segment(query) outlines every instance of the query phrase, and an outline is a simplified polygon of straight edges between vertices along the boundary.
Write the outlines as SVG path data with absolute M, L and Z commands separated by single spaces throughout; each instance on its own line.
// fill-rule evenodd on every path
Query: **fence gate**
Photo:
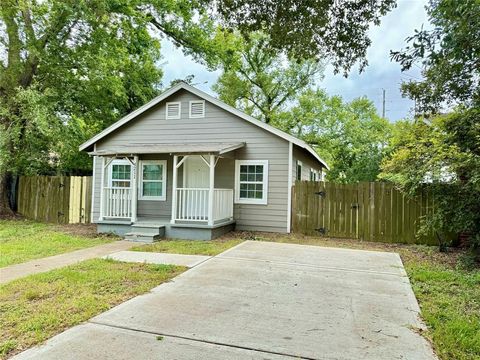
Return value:
M 326 183 L 322 182 L 302 181 L 296 182 L 293 198 L 294 210 L 292 213 L 293 219 L 293 227 L 294 231 L 300 232 L 310 235 L 323 235 L 333 237 L 360 238 L 360 234 L 359 221 L 361 217 L 361 207 L 359 201 L 359 192 L 356 185 Z

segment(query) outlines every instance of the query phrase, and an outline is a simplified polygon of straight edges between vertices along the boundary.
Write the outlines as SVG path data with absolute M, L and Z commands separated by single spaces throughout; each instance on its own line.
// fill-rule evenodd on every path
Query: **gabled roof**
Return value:
M 325 161 L 321 158 L 312 147 L 305 142 L 295 137 L 272 126 L 262 122 L 243 112 L 229 105 L 190 85 L 183 82 L 180 82 L 164 92 L 147 103 L 119 120 L 81 145 L 78 150 L 82 151 L 87 149 L 92 146 L 98 141 L 154 106 L 177 92 L 183 89 L 235 115 L 240 118 L 269 132 L 294 144 L 306 150 L 328 169 L 329 168 Z

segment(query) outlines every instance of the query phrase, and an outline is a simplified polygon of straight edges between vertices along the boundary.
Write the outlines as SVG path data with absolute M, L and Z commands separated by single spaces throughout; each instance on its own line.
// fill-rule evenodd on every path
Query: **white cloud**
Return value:
M 400 119 L 407 116 L 412 105 L 412 101 L 402 98 L 399 89 L 400 83 L 404 80 L 421 77 L 418 69 L 413 69 L 405 73 L 401 73 L 399 64 L 390 61 L 390 50 L 398 50 L 405 46 L 405 39 L 413 34 L 415 30 L 428 22 L 425 9 L 426 0 L 398 0 L 398 7 L 383 18 L 380 26 L 372 28 L 370 32 L 372 44 L 367 53 L 368 68 L 361 74 L 353 70 L 347 79 L 340 75 L 334 75 L 331 67 L 327 67 L 324 80 L 318 85 L 324 88 L 331 94 L 338 94 L 349 100 L 361 96 L 366 96 L 373 101 L 381 114 L 382 102 L 382 89 L 386 89 L 386 117 L 393 121 Z M 185 77 L 191 74 L 195 75 L 194 84 L 203 90 L 213 95 L 211 87 L 215 82 L 220 71 L 210 72 L 202 65 L 195 62 L 190 56 L 186 56 L 169 41 L 163 41 L 162 46 L 164 77 L 164 86 L 168 86 L 171 80 Z

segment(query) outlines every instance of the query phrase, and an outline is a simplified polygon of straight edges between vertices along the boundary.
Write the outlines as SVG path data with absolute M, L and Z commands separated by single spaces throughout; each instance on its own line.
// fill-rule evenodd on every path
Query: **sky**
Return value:
M 390 60 L 390 50 L 398 50 L 405 46 L 405 39 L 414 33 L 414 29 L 418 29 L 424 24 L 428 27 L 428 21 L 425 9 L 426 0 L 397 0 L 397 7 L 392 11 L 382 18 L 380 26 L 372 27 L 369 32 L 372 43 L 367 52 L 368 67 L 360 75 L 357 69 L 352 70 L 347 78 L 339 74 L 334 76 L 332 66 L 326 66 L 323 80 L 318 83 L 319 87 L 323 88 L 331 95 L 340 95 L 348 101 L 361 96 L 365 96 L 374 102 L 380 115 L 382 111 L 383 89 L 385 90 L 385 115 L 391 122 L 411 116 L 412 100 L 402 98 L 399 88 L 402 81 L 407 81 L 411 79 L 420 79 L 420 71 L 417 67 L 402 73 L 400 65 Z M 197 63 L 190 57 L 183 54 L 181 50 L 176 48 L 168 40 L 164 40 L 162 44 L 164 79 L 164 85 L 168 85 L 172 79 L 182 79 L 191 74 L 195 75 L 193 83 L 197 87 L 215 96 L 216 95 L 211 89 L 221 71 L 210 72 L 202 65 Z

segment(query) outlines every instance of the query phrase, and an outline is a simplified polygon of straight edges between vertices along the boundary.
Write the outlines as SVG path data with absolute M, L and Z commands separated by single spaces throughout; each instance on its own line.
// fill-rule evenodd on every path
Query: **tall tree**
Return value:
M 271 45 L 278 50 L 286 50 L 290 57 L 308 59 L 308 58 L 327 59 L 332 63 L 336 71 L 342 71 L 346 74 L 358 60 L 361 70 L 367 65 L 366 51 L 371 42 L 368 36 L 368 29 L 373 24 L 379 25 L 381 17 L 396 6 L 396 0 L 357 0 L 353 1 L 321 0 L 306 1 L 302 0 L 264 0 L 260 1 L 242 0 L 225 0 L 219 2 L 218 8 L 227 24 L 241 30 L 243 34 L 247 35 L 255 31 L 264 31 L 271 39 Z
M 340 96 L 329 96 L 322 90 L 315 90 L 309 89 L 299 96 L 298 100 L 292 108 L 277 117 L 274 125 L 301 138 L 315 147 L 317 152 L 329 163 L 331 169 L 327 174 L 327 178 L 332 181 L 350 183 L 361 181 L 375 181 L 380 171 L 380 165 L 386 153 L 391 134 L 391 126 L 389 122 L 379 116 L 373 103 L 365 98 L 358 98 L 346 103 Z
M 249 114 L 258 118 L 267 123 L 271 122 L 275 116 L 284 110 L 290 102 L 294 100 L 298 94 L 314 83 L 323 70 L 323 66 L 315 60 L 290 60 L 285 53 L 271 47 L 269 36 L 262 33 L 252 33 L 247 41 L 238 41 L 238 50 L 223 61 L 223 71 L 213 88 L 224 102 L 240 109 Z
M 216 36 L 213 23 L 207 16 L 202 2 L 186 0 L 172 1 L 150 0 L 47 0 L 43 1 L 27 0 L 5 0 L 0 3 L 0 133 L 0 215 L 11 213 L 7 200 L 9 174 L 34 172 L 51 168 L 58 159 L 60 168 L 71 167 L 67 161 L 76 159 L 75 167 L 88 167 L 88 160 L 77 153 L 76 148 L 80 141 L 106 127 L 119 117 L 149 100 L 157 93 L 162 74 L 156 64 L 160 58 L 160 37 L 166 36 L 189 52 L 208 60 L 214 48 L 209 40 Z
M 401 64 L 404 71 L 415 65 L 421 67 L 424 77 L 423 81 L 409 81 L 402 85 L 403 94 L 417 101 L 417 113 L 427 115 L 438 113 L 452 105 L 479 106 L 480 99 L 480 2 L 476 0 L 431 0 L 427 8 L 429 19 L 434 28 L 416 30 L 414 35 L 406 39 L 408 44 L 403 50 L 392 52 L 392 58 Z

